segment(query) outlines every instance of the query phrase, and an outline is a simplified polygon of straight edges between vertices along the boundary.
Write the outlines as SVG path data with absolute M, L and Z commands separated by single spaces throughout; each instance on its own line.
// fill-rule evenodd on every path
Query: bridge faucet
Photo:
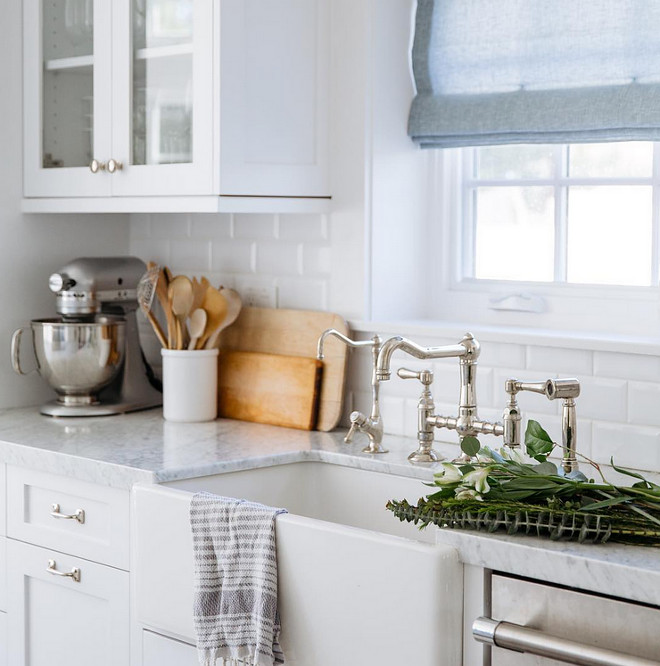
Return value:
M 476 374 L 477 362 L 480 352 L 480 345 L 471 333 L 466 333 L 458 344 L 424 348 L 411 341 L 399 336 L 389 339 L 383 343 L 378 359 L 376 376 L 381 381 L 389 380 L 391 373 L 390 366 L 392 354 L 398 349 L 420 359 L 433 359 L 455 357 L 459 359 L 461 385 L 458 413 L 456 417 L 439 416 L 435 414 L 435 409 L 429 386 L 434 378 L 430 370 L 418 373 L 402 368 L 398 374 L 402 379 L 419 379 L 424 388 L 418 407 L 418 436 L 419 448 L 408 457 L 411 462 L 433 462 L 441 458 L 432 448 L 435 428 L 445 428 L 456 430 L 461 439 L 479 434 L 504 435 L 504 426 L 500 423 L 493 423 L 479 420 L 477 412 L 476 387 Z
M 358 411 L 353 411 L 350 416 L 350 427 L 344 439 L 345 443 L 350 443 L 356 431 L 366 434 L 369 443 L 361 450 L 366 453 L 387 453 L 387 450 L 382 447 L 383 427 L 379 404 L 379 382 L 376 372 L 376 365 L 381 347 L 381 338 L 375 334 L 370 341 L 358 341 L 352 340 L 334 329 L 326 329 L 319 338 L 317 350 L 317 358 L 322 361 L 324 357 L 324 344 L 327 336 L 334 336 L 348 346 L 353 348 L 372 347 L 372 376 L 371 380 L 372 398 L 372 404 L 369 417 Z

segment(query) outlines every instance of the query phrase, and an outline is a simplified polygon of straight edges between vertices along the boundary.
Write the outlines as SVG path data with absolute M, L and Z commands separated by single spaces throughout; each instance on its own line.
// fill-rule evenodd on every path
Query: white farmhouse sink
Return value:
M 421 532 L 412 525 L 401 523 L 383 507 L 389 498 L 417 499 L 426 492 L 421 480 L 317 462 L 304 462 L 180 481 L 161 486 L 136 486 L 134 490 L 136 617 L 142 625 L 167 632 L 187 642 L 195 643 L 192 616 L 193 577 L 192 544 L 188 515 L 192 493 L 201 490 L 287 508 L 289 513 L 276 518 L 280 614 L 283 626 L 281 643 L 289 666 L 409 666 L 454 666 L 461 663 L 462 567 L 453 548 L 433 544 L 433 531 Z

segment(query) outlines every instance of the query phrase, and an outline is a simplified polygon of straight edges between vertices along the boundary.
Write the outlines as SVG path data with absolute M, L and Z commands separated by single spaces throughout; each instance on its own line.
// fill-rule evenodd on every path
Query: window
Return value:
M 657 282 L 654 241 L 657 216 L 653 216 L 653 203 L 660 182 L 654 168 L 654 144 L 649 142 L 582 144 L 564 146 L 534 145 L 485 147 L 465 150 L 463 226 L 463 279 L 498 280 L 566 284 L 621 285 L 648 287 Z
M 657 336 L 660 332 L 660 307 L 657 288 L 660 228 L 660 142 L 617 142 L 562 145 L 515 145 L 437 150 L 438 161 L 442 172 L 439 216 L 443 221 L 444 236 L 437 241 L 445 247 L 445 262 L 438 268 L 437 283 L 443 285 L 437 305 L 440 319 L 548 330 L 582 331 L 588 334 Z

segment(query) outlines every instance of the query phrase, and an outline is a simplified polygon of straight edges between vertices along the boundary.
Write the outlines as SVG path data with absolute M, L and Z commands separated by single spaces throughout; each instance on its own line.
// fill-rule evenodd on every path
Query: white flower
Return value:
M 520 464 L 525 464 L 525 458 L 522 454 L 518 448 L 502 447 L 499 450 L 500 455 L 507 460 L 511 460 Z
M 475 499 L 479 501 L 483 501 L 483 497 L 473 489 L 464 487 L 460 487 L 455 490 L 456 499 L 460 500 Z
M 453 484 L 459 482 L 463 477 L 458 467 L 450 463 L 442 463 L 443 471 L 435 474 L 435 484 L 440 486 Z
M 489 467 L 485 467 L 476 469 L 470 472 L 463 477 L 463 484 L 468 487 L 472 487 L 479 493 L 485 494 L 489 492 L 490 488 L 487 479 L 490 469 Z

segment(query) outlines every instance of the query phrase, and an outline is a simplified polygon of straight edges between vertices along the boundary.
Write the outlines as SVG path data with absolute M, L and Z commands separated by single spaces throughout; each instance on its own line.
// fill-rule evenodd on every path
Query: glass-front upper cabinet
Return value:
M 25 196 L 53 197 L 130 195 L 207 194 L 212 191 L 212 86 L 213 3 L 206 0 L 25 0 Z
M 24 60 L 25 72 L 24 100 L 25 108 L 25 195 L 50 196 L 97 196 L 110 193 L 110 183 L 94 175 L 89 166 L 97 155 L 105 155 L 110 149 L 110 116 L 111 98 L 108 83 L 111 71 L 110 52 L 110 33 L 100 27 L 109 23 L 111 15 L 109 3 L 99 0 L 26 0 L 24 5 L 26 31 Z
M 212 192 L 213 126 L 213 78 L 213 3 L 206 0 L 114 0 L 121 9 L 116 26 L 116 43 L 128 46 L 117 57 L 116 92 L 113 106 L 116 135 L 113 149 L 121 161 L 126 177 L 114 179 L 113 193 L 123 195 L 157 194 L 168 195 L 175 191 L 190 194 L 204 194 Z

